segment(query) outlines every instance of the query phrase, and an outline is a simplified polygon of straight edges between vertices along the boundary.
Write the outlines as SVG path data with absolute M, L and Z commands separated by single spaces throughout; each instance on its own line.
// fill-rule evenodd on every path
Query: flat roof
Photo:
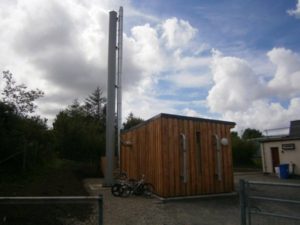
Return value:
M 266 137 L 263 137 L 255 139 L 256 140 L 259 142 L 265 143 L 266 142 L 276 142 L 287 141 L 300 140 L 300 137 L 290 136 L 270 136 Z
M 122 131 L 122 132 L 126 132 L 137 128 L 147 124 L 148 123 L 153 120 L 160 118 L 172 118 L 185 120 L 202 121 L 210 122 L 215 123 L 230 125 L 235 126 L 236 124 L 236 123 L 228 121 L 219 120 L 211 119 L 196 117 L 184 116 L 172 114 L 162 113 L 159 114 L 139 124 L 128 129 Z
M 185 116 L 170 114 L 164 113 L 160 113 L 160 114 L 156 116 L 159 117 L 164 117 L 173 118 L 189 120 L 202 121 L 213 122 L 217 123 L 221 123 L 231 125 L 235 126 L 233 125 L 237 124 L 235 122 L 225 121 L 221 120 L 211 119 L 196 117 Z M 153 118 L 155 118 L 154 116 Z

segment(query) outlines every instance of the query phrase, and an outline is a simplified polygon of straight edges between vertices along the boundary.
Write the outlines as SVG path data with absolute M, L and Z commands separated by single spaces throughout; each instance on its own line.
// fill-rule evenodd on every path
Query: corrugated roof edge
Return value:
M 300 140 L 300 137 L 298 137 L 288 136 L 272 137 L 268 136 L 270 137 L 266 137 L 256 138 L 255 140 L 262 143 L 270 142 L 274 142 L 287 141 Z
M 226 121 L 211 119 L 202 118 L 198 117 L 193 117 L 177 115 L 164 113 L 161 113 L 135 126 L 125 130 L 120 131 L 123 133 L 128 132 L 132 130 L 134 130 L 140 127 L 145 125 L 150 122 L 156 119 L 164 117 L 171 118 L 183 119 L 187 120 L 202 121 L 206 121 L 216 123 L 220 123 L 234 126 L 237 124 L 234 122 Z

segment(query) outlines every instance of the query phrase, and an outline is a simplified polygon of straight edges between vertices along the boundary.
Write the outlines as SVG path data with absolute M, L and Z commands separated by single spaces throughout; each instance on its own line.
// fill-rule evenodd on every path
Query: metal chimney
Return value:
M 122 125 L 122 63 L 123 43 L 123 7 L 120 7 L 119 11 L 118 28 L 118 47 L 117 74 L 117 109 L 118 125 L 118 129 L 117 127 L 118 133 L 118 158 L 119 162 L 118 163 L 120 168 L 120 159 L 121 141 L 121 137 L 120 133 Z
M 122 51 L 123 29 L 123 7 L 120 7 L 119 12 L 119 18 L 117 18 L 117 12 L 113 11 L 109 12 L 109 30 L 108 63 L 108 72 L 107 95 L 106 120 L 106 159 L 105 182 L 105 186 L 110 186 L 114 183 L 113 176 L 114 164 L 115 144 L 115 140 L 116 126 L 117 124 L 118 146 L 118 156 L 120 160 L 120 131 L 122 124 L 122 81 L 121 77 L 122 71 Z M 118 45 L 116 44 L 117 38 L 117 20 L 118 22 Z M 118 57 L 117 61 L 116 60 L 116 50 L 118 50 Z M 117 113 L 116 110 L 116 92 L 117 94 Z M 116 73 L 116 62 L 117 62 L 117 74 Z M 117 114 L 117 120 L 115 119 Z
M 115 102 L 116 92 L 115 88 L 116 82 L 116 44 L 117 12 L 113 11 L 109 11 L 109 30 L 108 53 L 108 69 L 107 92 L 107 96 L 106 119 L 106 158 L 105 181 L 105 185 L 110 187 L 113 183 L 113 158 L 115 150 Z

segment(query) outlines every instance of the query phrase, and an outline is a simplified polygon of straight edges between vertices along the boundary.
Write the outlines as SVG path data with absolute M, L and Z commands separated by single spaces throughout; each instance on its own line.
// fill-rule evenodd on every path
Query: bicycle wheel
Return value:
M 113 196 L 117 197 L 121 196 L 122 192 L 121 187 L 123 186 L 120 184 L 114 184 L 111 188 L 111 192 L 113 195 Z
M 142 184 L 140 185 L 135 187 L 134 192 L 135 195 L 142 195 L 144 192 L 144 185 Z
M 127 184 L 122 184 L 120 188 L 121 190 L 121 195 L 119 196 L 123 197 L 127 197 L 131 194 L 131 190 L 132 190 L 130 186 Z
M 152 197 L 152 196 L 154 192 L 154 186 L 150 183 L 145 183 L 143 186 L 143 194 L 148 197 Z

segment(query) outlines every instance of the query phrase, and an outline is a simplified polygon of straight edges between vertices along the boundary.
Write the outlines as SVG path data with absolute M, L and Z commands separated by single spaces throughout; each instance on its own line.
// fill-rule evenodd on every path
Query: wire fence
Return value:
M 103 199 L 101 195 L 99 196 L 67 196 L 45 197 L 0 197 L 0 225 L 36 225 L 40 224 L 47 225 L 69 225 L 73 224 L 80 225 L 103 225 Z
M 277 225 L 293 225 L 300 224 L 300 185 L 296 184 L 271 183 L 240 180 L 240 194 L 241 216 L 241 225 L 270 225 L 268 224 Z

